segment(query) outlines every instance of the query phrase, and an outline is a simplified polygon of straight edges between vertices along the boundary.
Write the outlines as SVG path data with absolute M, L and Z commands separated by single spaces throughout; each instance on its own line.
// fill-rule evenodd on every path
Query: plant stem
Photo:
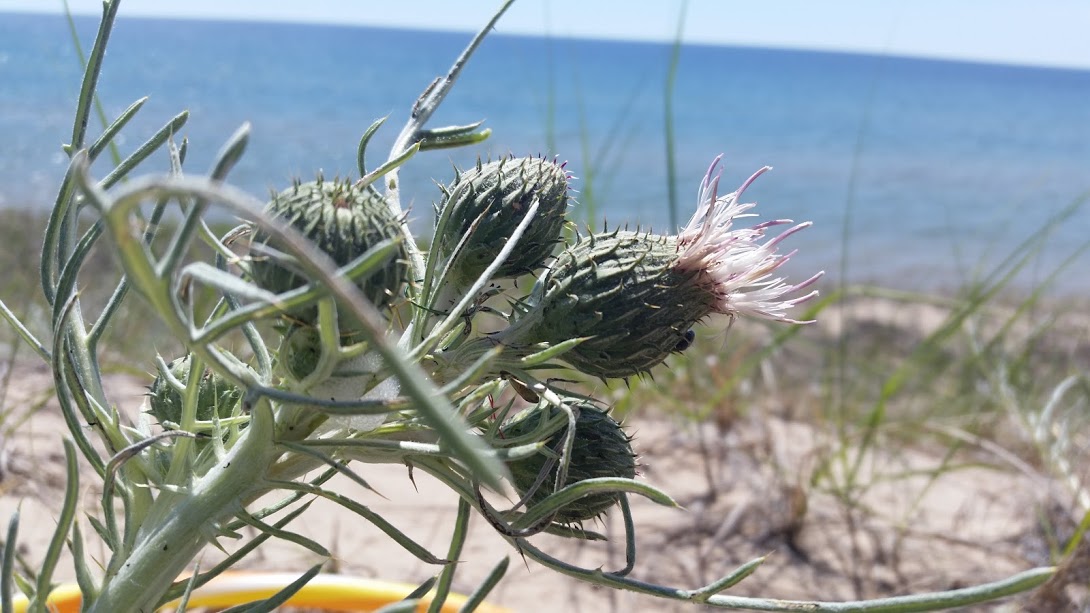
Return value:
M 162 522 L 144 526 L 130 555 L 119 567 L 117 573 L 104 579 L 100 593 L 87 610 L 91 613 L 112 613 L 118 611 L 153 611 L 172 584 L 213 535 L 214 526 L 266 489 L 261 471 L 271 464 L 277 452 L 273 442 L 274 421 L 271 408 L 265 399 L 252 410 L 252 419 L 246 433 L 222 461 L 194 483 L 192 489 L 180 498 L 164 494 L 156 500 L 156 506 L 168 504 L 171 508 Z

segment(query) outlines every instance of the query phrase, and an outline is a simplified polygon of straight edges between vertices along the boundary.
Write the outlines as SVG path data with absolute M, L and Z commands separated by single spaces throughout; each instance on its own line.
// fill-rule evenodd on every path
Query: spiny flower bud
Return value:
M 755 173 L 734 193 L 717 198 L 719 174 L 714 172 L 720 158 L 715 160 L 701 185 L 697 212 L 684 230 L 676 236 L 617 231 L 585 237 L 559 254 L 531 296 L 532 307 L 512 327 L 493 337 L 504 344 L 558 343 L 575 338 L 587 339 L 560 357 L 582 372 L 602 378 L 621 378 L 645 372 L 691 342 L 690 328 L 710 314 L 743 315 L 784 322 L 803 323 L 787 317 L 786 310 L 818 294 L 814 291 L 785 301 L 780 297 L 812 285 L 822 272 L 795 286 L 771 274 L 791 257 L 775 253 L 780 241 L 811 224 L 800 223 L 762 244 L 765 229 L 792 221 L 775 219 L 749 228 L 731 229 L 734 220 L 756 205 L 737 202 L 744 189 L 767 168 Z
M 207 367 L 202 374 L 198 387 L 198 395 L 195 419 L 203 421 L 211 420 L 214 415 L 223 418 L 229 415 L 242 395 L 241 390 L 231 382 Z M 150 388 L 149 397 L 150 412 L 160 423 L 168 421 L 178 425 L 181 421 L 184 400 L 182 392 L 175 388 L 160 372 Z M 187 385 L 190 375 L 191 359 L 189 355 L 174 360 L 168 365 L 171 375 L 183 385 Z
M 697 273 L 674 267 L 677 257 L 676 241 L 671 237 L 620 231 L 609 234 L 599 234 L 580 241 L 560 254 L 545 278 L 543 298 L 537 308 L 542 317 L 527 341 L 555 344 L 569 339 L 586 337 L 585 341 L 561 356 L 580 372 L 604 378 L 625 377 L 648 370 L 660 363 L 684 341 L 689 327 L 715 309 L 715 296 L 693 281 Z
M 567 476 L 567 485 L 593 478 L 608 477 L 635 478 L 636 462 L 630 438 L 616 421 L 605 411 L 588 402 L 574 402 L 572 408 L 577 411 L 575 432 Z M 542 452 L 508 463 L 514 485 L 522 497 L 538 482 L 547 462 L 561 452 L 568 426 L 564 426 L 549 437 Z M 560 523 L 573 523 L 595 518 L 618 502 L 620 493 L 604 492 L 583 497 L 560 510 L 554 519 Z M 563 418 L 563 411 L 551 405 L 530 408 L 500 429 L 500 436 L 508 440 L 532 434 L 546 421 Z M 527 502 L 528 507 L 532 507 L 554 492 L 561 460 L 557 459 Z
M 320 180 L 297 184 L 274 196 L 266 208 L 267 213 L 291 225 L 332 258 L 337 265 L 344 266 L 383 240 L 403 238 L 400 222 L 387 206 L 380 194 L 370 187 L 358 187 L 348 180 Z M 402 251 L 379 270 L 362 280 L 359 287 L 377 308 L 384 308 L 401 292 L 408 276 L 407 255 Z M 254 282 L 264 289 L 278 294 L 306 285 L 307 278 L 286 262 L 282 262 L 255 248 L 251 270 Z M 318 308 L 310 306 L 288 314 L 305 323 L 315 323 Z M 275 249 L 284 251 L 259 230 L 254 237 L 254 243 L 266 244 Z
M 568 200 L 568 174 L 561 164 L 541 158 L 525 157 L 521 158 L 506 158 L 484 164 L 478 161 L 476 167 L 460 173 L 450 185 L 442 188 L 444 197 L 438 210 L 450 217 L 444 230 L 436 239 L 436 248 L 443 258 L 454 256 L 455 262 L 451 268 L 456 284 L 467 285 L 477 279 L 496 258 L 535 200 L 539 208 L 513 251 L 496 273 L 496 278 L 517 277 L 542 267 L 550 256 L 563 228 Z M 454 253 L 463 236 L 467 239 L 460 252 Z

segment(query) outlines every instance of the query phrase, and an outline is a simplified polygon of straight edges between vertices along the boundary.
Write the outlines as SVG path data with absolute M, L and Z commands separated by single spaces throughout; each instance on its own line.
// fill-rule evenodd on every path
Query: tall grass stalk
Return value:
M 665 173 L 667 184 L 668 200 L 667 204 L 669 229 L 679 228 L 680 222 L 677 189 L 678 182 L 676 164 L 676 141 L 674 125 L 673 98 L 684 36 L 684 27 L 688 9 L 688 0 L 683 0 L 679 12 L 677 30 L 671 50 L 664 89 L 664 118 L 665 156 L 666 162 Z

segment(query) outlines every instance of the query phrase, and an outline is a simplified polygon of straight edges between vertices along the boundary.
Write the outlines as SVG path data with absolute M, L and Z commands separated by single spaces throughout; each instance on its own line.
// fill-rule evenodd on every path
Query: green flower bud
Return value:
M 497 257 L 508 239 L 523 220 L 528 209 L 536 201 L 539 207 L 515 249 L 497 271 L 495 278 L 517 277 L 542 267 L 551 255 L 563 229 L 568 201 L 568 174 L 561 163 L 540 158 L 527 157 L 523 158 L 506 158 L 485 164 L 478 161 L 476 167 L 460 173 L 450 185 L 442 188 L 444 196 L 439 208 L 450 220 L 436 240 L 436 248 L 443 258 L 454 256 L 456 261 L 451 268 L 456 284 L 467 285 L 476 280 Z M 468 235 L 468 239 L 460 252 L 454 254 L 457 244 Z
M 593 235 L 561 252 L 537 290 L 544 290 L 535 309 L 542 318 L 525 340 L 555 344 L 569 339 L 586 337 L 585 341 L 560 357 L 582 372 L 602 378 L 620 378 L 647 371 L 660 363 L 687 340 L 686 333 L 694 324 L 714 310 L 716 296 L 697 282 L 697 272 L 676 268 L 677 244 L 673 237 L 630 232 Z
M 242 391 L 228 380 L 207 367 L 203 372 L 199 383 L 196 416 L 196 420 L 209 421 L 214 415 L 223 418 L 229 416 L 242 395 Z M 149 400 L 150 413 L 161 423 L 168 421 L 178 425 L 181 421 L 183 406 L 183 394 L 168 382 L 162 373 L 158 373 L 150 389 Z M 184 385 L 189 383 L 191 360 L 189 355 L 174 360 L 168 365 L 171 375 Z
M 344 266 L 383 240 L 403 238 L 401 223 L 387 206 L 380 194 L 370 187 L 357 187 L 350 181 L 320 179 L 314 182 L 297 183 L 274 197 L 265 209 L 267 213 L 288 223 L 310 240 L 339 266 Z M 403 252 L 391 259 L 380 270 L 360 281 L 359 287 L 377 308 L 387 307 L 401 292 L 408 277 L 407 255 Z M 261 288 L 277 293 L 285 292 L 305 285 L 309 280 L 288 263 L 255 249 L 251 269 L 254 282 Z M 312 305 L 287 314 L 304 323 L 314 323 L 317 318 L 317 307 Z M 284 250 L 259 230 L 254 236 L 253 243 L 266 244 L 280 251 Z
M 697 211 L 683 232 L 672 236 L 622 231 L 587 236 L 564 250 L 535 287 L 528 308 L 510 328 L 494 335 L 491 340 L 515 347 L 539 343 L 556 344 L 575 338 L 587 339 L 560 357 L 586 374 L 603 378 L 621 378 L 649 371 L 672 353 L 686 349 L 693 339 L 689 329 L 710 314 L 742 315 L 789 323 L 805 323 L 787 317 L 786 310 L 816 295 L 816 290 L 788 300 L 781 297 L 809 286 L 822 276 L 821 272 L 796 285 L 772 274 L 791 257 L 777 253 L 778 243 L 811 223 L 798 224 L 761 244 L 766 229 L 792 221 L 776 219 L 747 228 L 731 229 L 735 218 L 751 216 L 752 203 L 742 204 L 737 200 L 746 187 L 767 168 L 756 173 L 735 192 L 718 198 L 717 158 L 702 183 Z
M 606 477 L 635 478 L 636 462 L 630 438 L 608 413 L 588 402 L 579 401 L 573 407 L 578 413 L 567 478 L 567 485 L 588 479 Z M 567 426 L 563 427 L 549 437 L 543 452 L 508 463 L 514 485 L 522 497 L 539 481 L 539 477 L 547 462 L 561 453 Z M 575 523 L 597 517 L 619 501 L 620 493 L 604 492 L 583 497 L 560 510 L 554 520 L 560 523 Z M 546 421 L 562 418 L 563 411 L 548 404 L 528 409 L 500 429 L 500 436 L 505 439 L 513 439 L 532 434 Z M 554 492 L 556 479 L 561 463 L 557 460 L 526 503 L 532 507 Z

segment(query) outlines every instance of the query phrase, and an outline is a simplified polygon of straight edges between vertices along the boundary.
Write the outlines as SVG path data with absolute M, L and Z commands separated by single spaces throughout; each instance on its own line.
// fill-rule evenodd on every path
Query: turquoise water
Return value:
M 959 285 L 976 266 L 995 264 L 1060 210 L 1090 192 L 1090 72 L 780 50 L 687 46 L 682 51 L 674 101 L 682 224 L 693 207 L 697 185 L 712 157 L 724 152 L 728 190 L 764 164 L 775 166 L 747 192 L 764 218 L 813 219 L 816 226 L 791 239 L 801 252 L 795 270 L 823 267 L 837 272 L 844 257 L 849 278 L 923 289 Z M 121 17 L 112 38 L 99 88 L 108 115 L 114 116 L 140 96 L 152 97 L 124 134 L 123 152 L 130 151 L 177 112 L 190 109 L 188 170 L 203 173 L 224 140 L 245 120 L 254 124 L 251 145 L 231 180 L 259 196 L 283 187 L 295 176 L 355 174 L 355 149 L 362 131 L 378 116 L 391 118 L 375 140 L 370 160 L 378 162 L 405 120 L 410 104 L 432 78 L 444 72 L 470 36 L 460 34 L 287 24 L 146 20 Z M 479 155 L 548 154 L 570 161 L 580 201 L 594 201 L 594 225 L 626 223 L 667 229 L 663 88 L 670 51 L 669 45 L 491 36 L 433 121 L 433 126 L 486 120 L 494 136 L 478 148 L 424 153 L 402 176 L 418 227 L 427 229 L 438 192 L 432 180 L 449 180 L 452 163 L 465 167 Z M 47 207 L 67 164 L 59 145 L 68 141 L 81 72 L 62 17 L 0 14 L 0 207 Z M 1087 243 L 1090 215 L 1084 209 L 1053 234 L 1040 261 L 1020 278 L 1031 285 Z M 1083 271 L 1090 260 L 1084 255 L 1059 289 L 1084 293 Z M 98 21 L 81 17 L 77 23 L 88 48 Z M 165 153 L 142 169 L 158 173 L 168 166 Z

